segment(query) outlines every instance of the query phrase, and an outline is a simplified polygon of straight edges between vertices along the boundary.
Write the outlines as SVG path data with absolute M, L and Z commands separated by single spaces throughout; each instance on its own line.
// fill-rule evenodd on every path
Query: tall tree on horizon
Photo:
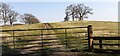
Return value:
M 76 7 L 75 9 L 75 4 L 74 4 L 67 6 L 66 11 L 66 13 L 67 13 L 72 16 L 72 20 L 74 21 L 75 11 Z
M 13 23 L 14 22 L 18 21 L 17 20 L 17 16 L 20 14 L 16 12 L 12 10 L 11 10 L 8 15 L 9 21 L 11 26 Z
M 24 15 L 20 15 L 21 21 L 22 22 L 24 22 L 26 24 L 30 24 L 39 23 L 39 20 L 33 15 L 29 13 L 25 13 Z
M 76 4 L 72 4 L 68 6 L 67 7 L 65 11 L 65 12 L 66 16 L 71 17 L 70 16 L 72 17 L 72 21 L 74 21 L 76 17 L 77 20 L 82 20 L 86 18 L 88 18 L 88 14 L 94 14 L 90 11 L 94 10 L 90 8 L 89 7 L 84 5 L 85 4 L 80 4 L 74 5 Z M 66 14 L 66 11 L 69 15 L 69 16 Z M 65 18 L 66 18 L 66 17 L 65 16 Z M 69 19 L 68 18 L 68 20 L 69 20 Z
M 0 16 L 1 14 L 2 18 L 0 18 L 1 19 L 4 21 L 4 25 L 6 25 L 6 23 L 8 20 L 8 15 L 11 9 L 9 5 L 5 3 L 0 2 Z
M 90 11 L 94 10 L 90 8 L 89 7 L 84 5 L 85 4 L 77 4 L 78 9 L 77 10 L 77 11 L 79 15 L 79 20 L 83 20 L 84 18 L 88 18 L 88 14 L 92 14 L 94 13 Z

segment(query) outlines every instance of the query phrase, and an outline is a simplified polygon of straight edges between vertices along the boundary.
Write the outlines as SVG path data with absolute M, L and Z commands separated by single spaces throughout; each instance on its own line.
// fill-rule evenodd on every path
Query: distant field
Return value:
M 49 23 L 52 28 L 59 28 L 72 27 L 85 26 L 92 25 L 93 26 L 93 30 L 94 36 L 118 36 L 118 22 L 114 22 L 104 21 L 71 21 L 67 22 L 61 22 L 53 23 Z M 40 29 L 44 28 L 43 25 L 43 23 L 36 23 L 38 24 L 24 25 L 20 25 L 12 26 L 8 26 L 0 27 L 0 29 L 5 30 L 11 30 L 24 29 Z

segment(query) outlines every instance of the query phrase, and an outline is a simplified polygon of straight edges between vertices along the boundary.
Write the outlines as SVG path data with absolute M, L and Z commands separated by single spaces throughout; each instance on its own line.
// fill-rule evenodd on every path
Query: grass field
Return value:
M 120 36 L 120 34 L 118 34 L 119 30 L 118 26 L 118 22 L 109 22 L 105 21 L 107 22 L 103 21 L 72 21 L 68 22 L 62 22 L 52 23 L 48 23 L 51 28 L 60 28 L 75 27 L 82 27 L 80 26 L 87 27 L 88 25 L 92 25 L 93 29 L 93 36 Z M 87 39 L 83 37 L 85 37 L 85 34 L 72 34 L 74 32 L 87 32 L 86 30 L 88 29 L 70 29 L 66 31 L 69 33 L 71 33 L 71 34 L 67 34 L 68 39 L 67 37 L 68 47 L 66 48 L 70 48 L 69 49 L 73 47 L 77 46 L 76 49 L 82 49 L 84 44 L 80 45 L 78 45 L 82 43 L 80 42 L 86 42 L 85 40 L 81 41 L 83 39 Z M 44 28 L 44 23 L 36 23 L 38 24 L 23 25 L 7 26 L 0 27 L 1 30 L 12 30 L 27 29 L 44 29 L 45 27 Z M 15 31 L 15 34 L 13 35 L 17 36 L 28 35 L 32 35 L 41 34 L 41 31 L 40 30 L 37 30 L 33 31 Z M 56 30 L 52 29 L 54 30 L 44 30 L 43 33 L 46 34 L 62 33 L 63 33 L 65 32 L 63 28 L 63 31 L 62 29 L 60 30 Z M 59 35 L 55 35 L 60 39 L 61 42 L 59 43 L 62 43 L 63 45 L 67 44 L 64 42 L 66 41 L 65 39 L 67 38 L 63 38 L 67 35 L 63 34 L 57 34 Z M 36 38 L 30 37 L 23 37 L 21 38 L 21 37 L 17 39 L 19 40 L 37 40 Z M 12 36 L 13 34 L 13 32 L 4 32 L 1 34 L 10 35 Z M 111 41 L 113 42 L 109 41 L 102 41 L 105 43 L 118 43 L 118 41 Z M 18 44 L 29 44 L 25 42 L 23 43 L 24 42 L 20 42 L 16 43 L 16 44 L 20 45 Z M 106 47 L 104 47 L 105 49 L 108 48 L 115 48 L 112 46 L 108 47 L 110 46 Z M 11 38 L 7 39 L 3 41 L 9 41 L 13 39 Z M 50 40 L 45 40 L 45 42 L 47 42 Z M 81 37 L 80 39 L 78 38 L 74 38 L 77 37 Z M 94 46 L 97 48 L 98 48 L 98 46 Z M 99 41 L 95 41 L 96 43 Z M 49 47 L 44 47 L 47 48 Z M 21 46 L 17 46 L 19 47 Z M 73 44 L 75 45 L 72 45 Z
M 49 23 L 52 28 L 59 28 L 72 27 L 86 26 L 91 25 L 93 26 L 93 30 L 94 36 L 107 36 L 105 35 L 110 36 L 118 36 L 118 22 L 111 22 L 105 21 L 107 22 L 103 21 L 71 21 L 69 22 L 61 22 L 53 23 Z M 11 30 L 24 29 L 43 29 L 44 27 L 43 28 L 43 23 L 36 23 L 38 24 L 24 25 L 20 25 L 12 26 L 8 26 L 0 27 L 0 29 L 5 30 Z M 37 31 L 33 33 L 31 31 L 31 34 L 36 34 L 37 32 Z M 24 34 L 23 31 L 22 33 Z

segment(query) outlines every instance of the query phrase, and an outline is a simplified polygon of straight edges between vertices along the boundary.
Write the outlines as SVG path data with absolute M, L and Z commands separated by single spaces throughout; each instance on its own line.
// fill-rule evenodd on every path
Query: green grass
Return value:
M 49 23 L 52 28 L 61 28 L 72 27 L 76 27 L 85 26 L 85 27 L 89 25 L 92 25 L 93 27 L 93 36 L 118 36 L 118 22 L 103 21 L 88 21 L 82 20 L 84 21 L 76 21 L 62 22 L 53 23 Z M 5 26 L 1 28 L 0 26 L 0 28 L 3 30 L 10 30 L 25 29 L 43 29 L 44 28 L 43 25 L 45 24 L 41 23 L 37 23 L 37 24 L 23 25 L 9 26 Z M 15 35 L 14 33 L 15 36 L 28 35 L 32 35 L 41 34 L 41 31 L 39 30 L 35 30 L 37 31 L 15 31 Z M 47 30 L 43 30 L 43 33 L 46 34 L 51 34 L 55 32 L 54 31 L 56 32 L 55 33 L 65 33 L 64 29 L 60 29 L 62 30 L 55 30 L 53 31 Z M 78 32 L 88 32 L 86 30 L 88 29 L 70 29 L 66 31 L 69 33 Z M 6 32 L 5 34 L 13 35 L 12 32 Z M 73 36 L 71 35 L 77 36 L 74 34 L 70 34 L 67 36 Z M 57 35 L 60 37 L 64 37 L 64 35 Z M 85 34 L 80 34 L 80 36 L 85 36 Z M 111 42 L 109 41 L 104 41 L 107 42 Z M 115 42 L 113 43 L 118 43 L 116 42 Z
M 52 23 L 48 23 L 50 24 L 52 28 L 61 28 L 72 27 L 85 26 L 92 25 L 93 27 L 93 31 L 95 32 L 94 35 L 100 35 L 105 36 L 105 33 L 108 33 L 109 36 L 118 36 L 118 22 L 109 22 L 105 21 L 107 22 L 103 21 L 71 21 L 69 22 L 62 22 Z M 0 27 L 0 29 L 5 30 L 11 30 L 24 29 L 43 29 L 44 27 L 43 28 L 43 23 L 36 23 L 38 24 L 24 25 L 20 25 L 12 26 L 8 26 Z M 28 33 L 31 34 L 29 33 L 33 34 L 41 33 L 38 31 L 28 32 L 27 34 L 27 30 L 26 32 L 22 32 L 17 34 L 17 35 L 28 34 Z M 63 32 L 63 30 L 57 30 L 57 32 Z M 72 32 L 76 30 L 71 30 Z M 100 31 L 102 34 L 99 34 Z
M 118 35 L 118 22 L 109 22 L 105 21 L 107 22 L 103 21 L 71 21 L 69 22 L 63 22 L 53 23 L 49 23 L 52 28 L 59 28 L 74 27 L 80 27 L 82 26 L 87 27 L 88 25 L 92 25 L 93 27 L 93 36 L 116 36 L 120 36 L 120 35 Z M 80 42 L 86 42 L 86 40 L 82 40 L 82 39 L 86 39 L 85 34 L 73 34 L 73 32 L 87 32 L 87 29 L 70 29 L 66 31 L 69 33 L 70 33 L 72 34 L 67 34 L 67 38 L 66 37 L 66 35 L 64 34 L 57 34 L 57 36 L 60 40 L 60 44 L 66 45 L 66 38 L 67 39 L 68 49 L 71 49 L 75 46 L 77 46 L 73 49 L 81 49 L 85 48 L 82 46 L 86 46 L 85 47 L 87 46 Z M 44 23 L 38 23 L 36 24 L 24 25 L 8 26 L 0 27 L 0 29 L 5 30 L 10 30 L 25 29 L 44 29 L 43 24 Z M 32 35 L 41 34 L 41 31 L 39 30 L 35 30 L 37 31 L 15 31 L 15 34 L 13 35 L 17 36 L 28 35 Z M 43 30 L 43 33 L 46 34 L 62 33 L 65 33 L 64 29 L 60 29 L 62 30 L 51 30 L 53 31 L 49 30 Z M 28 37 L 24 37 L 26 38 L 21 38 L 21 40 L 32 40 L 30 39 L 34 40 L 36 38 Z M 118 43 L 118 41 L 111 41 L 113 42 L 109 41 L 102 41 L 105 43 Z M 24 42 L 17 42 L 15 43 L 19 45 L 23 44 L 27 44 L 26 42 L 22 43 Z M 6 32 L 4 33 L 3 31 L 3 34 L 7 34 L 12 35 L 14 34 L 11 32 Z M 97 43 L 99 41 L 93 41 Z M 97 48 L 100 46 L 94 46 Z M 108 48 L 106 45 L 104 48 Z M 110 46 L 110 48 L 115 48 L 111 46 Z M 45 48 L 50 48 L 46 46 Z M 47 40 L 44 42 L 48 41 L 50 40 Z M 80 38 L 75 38 L 78 37 Z M 74 45 L 72 45 L 73 43 Z M 17 41 L 17 38 L 16 39 Z

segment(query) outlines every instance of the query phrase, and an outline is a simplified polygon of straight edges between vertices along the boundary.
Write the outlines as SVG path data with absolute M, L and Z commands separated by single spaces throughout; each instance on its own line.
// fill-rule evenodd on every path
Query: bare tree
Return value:
M 83 4 L 79 4 L 75 5 L 76 4 L 72 4 L 66 7 L 68 8 L 64 11 L 66 11 L 65 13 L 67 17 L 68 16 L 70 17 L 71 15 L 73 22 L 75 19 L 75 18 L 79 20 L 83 20 L 84 18 L 88 18 L 88 14 L 94 14 L 90 11 L 94 10 L 88 7 Z M 66 12 L 69 14 L 67 15 Z
M 72 15 L 72 19 L 74 22 L 75 10 L 75 4 L 74 4 L 67 6 L 67 7 L 66 11 L 67 10 L 69 15 Z
M 23 23 L 28 24 L 39 23 L 39 20 L 37 18 L 36 19 L 34 15 L 27 13 L 23 14 L 25 15 L 20 15 L 21 21 L 21 22 L 25 22 Z
M 68 9 L 66 9 L 65 13 L 66 15 L 64 19 L 64 21 L 69 21 L 69 15 L 70 13 Z
M 78 7 L 77 11 L 79 15 L 79 20 L 83 20 L 84 18 L 88 18 L 88 14 L 94 14 L 90 11 L 94 10 L 88 7 L 83 4 L 78 4 L 77 7 Z
M 1 18 L 4 22 L 4 25 L 6 25 L 6 23 L 8 20 L 8 13 L 9 13 L 11 8 L 10 7 L 9 5 L 4 3 L 0 2 L 0 15 L 3 17 Z
M 8 15 L 8 19 L 10 23 L 11 26 L 13 23 L 14 22 L 18 21 L 17 20 L 17 18 L 16 18 L 19 14 L 16 12 L 12 10 L 11 10 Z

